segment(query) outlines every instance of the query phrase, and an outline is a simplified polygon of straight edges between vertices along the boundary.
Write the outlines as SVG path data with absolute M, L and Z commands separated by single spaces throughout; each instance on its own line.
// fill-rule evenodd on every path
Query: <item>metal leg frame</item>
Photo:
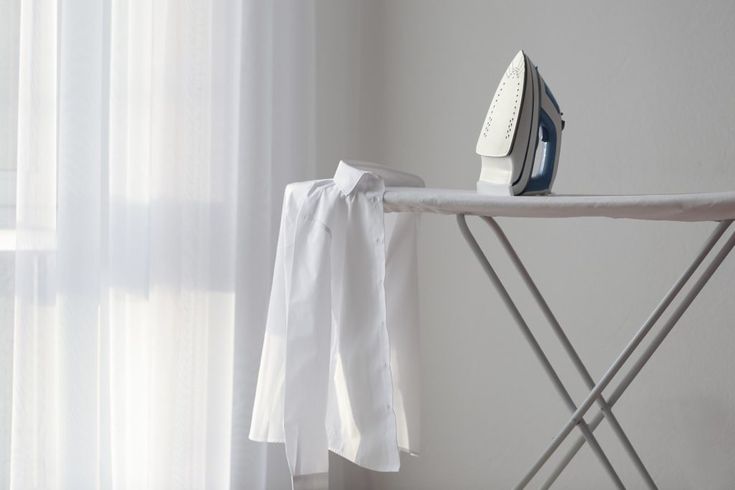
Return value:
M 735 231 L 729 238 L 674 311 L 666 323 L 607 400 L 603 397 L 602 392 L 622 367 L 709 254 L 733 221 L 721 222 L 712 233 L 702 249 L 692 263 L 672 287 L 613 364 L 595 385 L 592 378 L 501 228 L 494 219 L 487 217 L 481 218 L 491 227 L 525 283 L 581 377 L 591 391 L 580 407 L 576 406 L 497 275 L 467 225 L 465 215 L 457 215 L 457 221 L 462 234 L 511 313 L 518 326 L 572 414 L 571 418 L 534 465 L 515 488 L 525 488 L 575 427 L 579 427 L 582 437 L 578 438 L 542 486 L 545 490 L 550 487 L 583 445 L 587 442 L 617 487 L 624 488 L 623 484 L 592 433 L 605 417 L 649 489 L 658 488 L 610 408 L 616 403 L 686 310 L 735 245 Z M 589 424 L 582 418 L 596 401 L 600 409 Z

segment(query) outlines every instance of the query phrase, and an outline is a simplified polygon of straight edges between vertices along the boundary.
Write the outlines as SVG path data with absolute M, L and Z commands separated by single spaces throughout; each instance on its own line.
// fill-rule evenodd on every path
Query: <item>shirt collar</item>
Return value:
M 351 195 L 365 175 L 372 175 L 369 171 L 363 170 L 355 166 L 349 164 L 343 161 L 339 163 L 333 179 L 336 185 L 344 195 Z

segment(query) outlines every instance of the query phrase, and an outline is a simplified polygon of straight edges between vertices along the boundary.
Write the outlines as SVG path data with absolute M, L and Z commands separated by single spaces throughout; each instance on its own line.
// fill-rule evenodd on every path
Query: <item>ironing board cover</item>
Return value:
M 547 218 L 600 217 L 648 220 L 684 221 L 715 221 L 735 219 L 735 191 L 685 194 L 643 195 L 568 195 L 522 196 L 511 197 L 480 194 L 475 191 L 453 189 L 388 187 L 384 195 L 384 210 L 390 212 L 425 212 L 445 214 L 463 214 L 500 217 L 540 217 Z

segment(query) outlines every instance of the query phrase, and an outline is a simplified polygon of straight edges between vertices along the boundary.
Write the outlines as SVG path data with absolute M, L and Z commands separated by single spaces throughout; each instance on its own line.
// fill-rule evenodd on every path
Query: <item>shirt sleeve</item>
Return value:
M 313 219 L 308 209 L 302 209 L 296 224 L 292 263 L 288 282 L 288 299 L 284 411 L 284 428 L 287 459 L 293 478 L 294 490 L 328 488 L 328 443 L 325 423 L 329 374 L 331 319 L 331 235 L 328 228 Z
M 292 268 L 294 237 L 297 221 L 311 183 L 295 183 L 287 186 L 285 190 L 272 285 L 259 369 L 249 437 L 254 441 L 271 442 L 284 442 L 284 421 L 283 417 L 287 326 L 286 321 L 288 310 L 289 275 Z

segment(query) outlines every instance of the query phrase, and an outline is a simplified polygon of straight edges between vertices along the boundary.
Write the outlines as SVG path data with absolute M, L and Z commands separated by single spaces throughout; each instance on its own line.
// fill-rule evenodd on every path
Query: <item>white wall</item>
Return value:
M 735 110 L 734 3 L 728 2 L 530 2 L 409 0 L 319 2 L 320 36 L 318 150 L 324 176 L 331 173 L 339 157 L 355 157 L 382 162 L 422 175 L 430 186 L 472 188 L 479 172 L 479 158 L 473 153 L 477 134 L 498 80 L 518 48 L 526 49 L 559 99 L 566 121 L 556 193 L 632 193 L 735 190 Z M 451 216 L 426 216 L 421 238 L 423 340 L 423 450 L 420 458 L 404 457 L 400 473 L 370 475 L 373 489 L 449 489 L 506 488 L 513 485 L 566 420 L 565 409 L 461 238 Z M 588 219 L 568 220 L 500 220 L 596 378 L 605 369 L 693 255 L 713 225 L 650 223 Z M 616 408 L 617 415 L 661 488 L 732 488 L 735 484 L 735 304 L 732 300 L 735 257 L 729 258 Z M 490 234 L 482 230 L 479 236 L 496 264 L 544 345 L 555 346 L 555 341 Z M 607 488 L 610 482 L 586 448 L 559 482 L 559 488 Z M 608 429 L 603 426 L 597 433 L 629 488 L 643 487 Z M 560 350 L 552 348 L 552 358 L 578 401 L 586 392 Z M 332 460 L 344 488 L 356 488 L 360 471 Z

